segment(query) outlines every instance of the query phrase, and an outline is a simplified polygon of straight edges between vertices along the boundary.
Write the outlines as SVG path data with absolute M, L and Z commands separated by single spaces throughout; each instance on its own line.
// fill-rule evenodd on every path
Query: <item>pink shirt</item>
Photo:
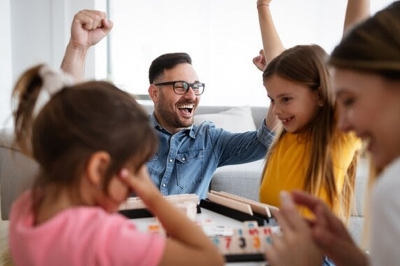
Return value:
M 98 207 L 82 207 L 70 208 L 60 213 L 48 221 L 38 226 L 34 226 L 35 217 L 31 209 L 31 196 L 30 192 L 25 192 L 14 204 L 11 211 L 9 229 L 9 243 L 14 265 L 38 265 L 42 266 L 49 265 L 87 266 L 94 265 L 137 265 L 150 266 L 159 264 L 165 247 L 165 238 L 161 236 L 138 231 L 133 223 L 119 214 L 111 214 Z

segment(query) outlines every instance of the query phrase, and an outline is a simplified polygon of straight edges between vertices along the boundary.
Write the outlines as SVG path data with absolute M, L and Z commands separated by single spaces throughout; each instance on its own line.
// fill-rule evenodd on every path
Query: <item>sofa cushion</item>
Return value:
M 222 128 L 228 131 L 235 133 L 239 133 L 249 131 L 255 131 L 256 129 L 253 118 L 252 113 L 250 106 L 243 106 L 239 107 L 234 107 L 224 111 L 217 113 L 203 114 L 199 114 L 194 116 L 194 124 L 198 125 L 205 121 L 212 121 L 218 128 Z
M 231 165 L 225 166 L 218 168 L 214 174 L 212 179 L 210 189 L 217 191 L 222 191 L 237 195 L 246 198 L 257 201 L 259 200 L 259 190 L 262 172 L 263 172 L 265 161 L 265 159 L 261 159 L 256 161 L 248 163 L 236 165 Z

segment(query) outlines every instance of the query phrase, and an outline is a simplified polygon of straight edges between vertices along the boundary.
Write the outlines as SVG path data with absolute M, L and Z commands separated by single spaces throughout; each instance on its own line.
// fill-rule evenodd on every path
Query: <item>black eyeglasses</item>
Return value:
M 192 88 L 194 92 L 195 95 L 197 96 L 201 95 L 204 91 L 205 87 L 205 84 L 200 82 L 190 83 L 183 81 L 168 81 L 170 82 L 166 82 L 154 84 L 156 86 L 172 85 L 173 87 L 174 92 L 179 95 L 183 95 L 187 93 L 189 90 L 189 88 Z

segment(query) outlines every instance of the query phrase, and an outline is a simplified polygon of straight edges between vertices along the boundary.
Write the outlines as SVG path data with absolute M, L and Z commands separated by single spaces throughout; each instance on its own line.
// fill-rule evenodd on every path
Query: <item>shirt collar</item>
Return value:
M 151 126 L 156 129 L 160 131 L 171 133 L 161 125 L 160 125 L 155 116 L 153 111 L 153 113 L 149 116 Z M 193 138 L 195 138 L 194 128 L 193 123 L 192 125 L 188 127 L 181 130 L 181 132 L 188 132 L 188 135 Z

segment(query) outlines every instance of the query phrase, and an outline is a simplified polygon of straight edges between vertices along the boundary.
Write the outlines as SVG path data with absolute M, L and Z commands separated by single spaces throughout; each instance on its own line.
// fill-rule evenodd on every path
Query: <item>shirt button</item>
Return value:
M 167 186 L 165 185 L 167 184 L 162 184 L 163 187 Z
M 171 163 L 174 161 L 171 159 L 168 161 Z
M 182 158 L 182 161 L 185 161 L 185 158 Z

